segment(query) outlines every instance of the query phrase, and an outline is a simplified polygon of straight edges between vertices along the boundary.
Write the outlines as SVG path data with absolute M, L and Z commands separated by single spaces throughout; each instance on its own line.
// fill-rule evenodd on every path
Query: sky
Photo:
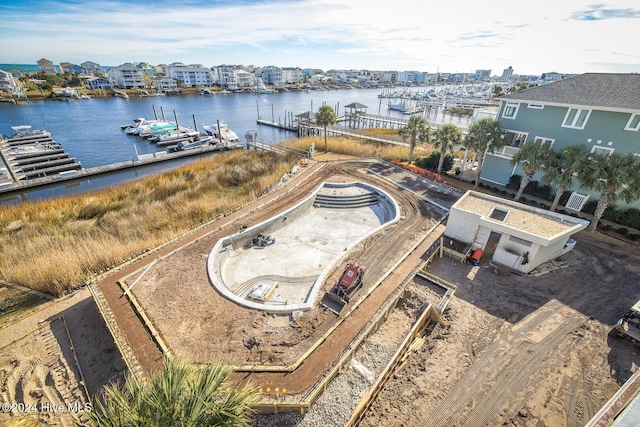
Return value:
M 418 1 L 414 0 L 237 0 L 159 0 L 155 1 L 83 0 L 0 0 L 0 64 L 34 64 L 41 58 L 78 64 L 89 60 L 108 67 L 130 62 L 201 64 L 208 67 L 224 64 L 332 69 L 355 69 L 440 72 L 474 72 L 478 69 L 492 69 L 492 75 L 501 75 L 503 69 L 512 66 L 515 74 L 536 75 L 553 71 L 563 73 L 606 72 L 640 72 L 640 2 L 636 0 L 614 0 L 598 3 L 591 0 L 538 0 L 529 2 L 497 0 Z

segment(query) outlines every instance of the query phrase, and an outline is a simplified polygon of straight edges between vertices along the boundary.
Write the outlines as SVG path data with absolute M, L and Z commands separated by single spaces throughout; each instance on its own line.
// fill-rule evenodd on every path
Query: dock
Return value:
M 188 157 L 193 157 L 226 150 L 241 148 L 241 145 L 227 146 L 216 145 L 202 146 L 184 151 L 168 152 L 157 152 L 153 154 L 140 155 L 138 159 L 101 166 L 68 171 L 43 177 L 13 182 L 3 178 L 0 174 L 0 195 L 5 195 L 49 185 L 55 185 L 65 182 L 84 179 L 101 175 L 168 161 Z
M 17 182 L 34 179 L 71 171 L 76 171 L 82 169 L 81 164 L 68 154 L 61 146 L 53 140 L 51 134 L 44 130 L 31 130 L 31 126 L 14 126 L 16 134 L 9 138 L 5 137 L 0 140 L 0 156 L 9 175 L 7 178 Z

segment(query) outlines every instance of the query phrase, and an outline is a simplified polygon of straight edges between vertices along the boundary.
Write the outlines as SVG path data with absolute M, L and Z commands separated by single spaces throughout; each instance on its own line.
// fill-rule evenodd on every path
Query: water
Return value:
M 196 94 L 176 96 L 149 97 L 124 99 L 115 97 L 65 101 L 39 100 L 15 104 L 0 103 L 0 134 L 13 135 L 12 126 L 29 125 L 34 129 L 45 129 L 51 133 L 53 139 L 86 168 L 130 160 L 138 154 L 153 153 L 164 149 L 144 139 L 125 134 L 120 126 L 131 124 L 136 117 L 154 118 L 154 109 L 159 119 L 164 111 L 165 119 L 173 121 L 177 115 L 179 125 L 202 130 L 202 125 L 223 121 L 244 141 L 245 134 L 250 131 L 258 131 L 258 137 L 267 142 L 276 142 L 297 137 L 295 133 L 257 124 L 258 111 L 262 119 L 284 123 L 290 116 L 317 110 L 324 103 L 338 109 L 338 115 L 344 115 L 344 106 L 356 101 L 367 106 L 367 113 L 408 118 L 397 111 L 389 111 L 387 107 L 388 99 L 378 99 L 381 89 L 342 89 L 310 92 L 286 92 L 271 94 L 236 94 L 204 96 Z M 55 189 L 35 190 L 10 199 L 9 203 L 78 193 L 106 186 L 175 166 L 171 163 L 134 172 L 120 173 L 99 179 L 93 178 L 85 183 L 61 186 Z M 454 118 L 452 123 L 460 125 L 458 119 Z M 432 122 L 442 121 L 434 116 Z

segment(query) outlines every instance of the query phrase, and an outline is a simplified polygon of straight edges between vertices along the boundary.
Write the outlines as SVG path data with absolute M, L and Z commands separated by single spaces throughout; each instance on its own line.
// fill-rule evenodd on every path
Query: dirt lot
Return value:
M 613 324 L 640 296 L 640 258 L 635 247 L 620 244 L 585 233 L 578 234 L 576 249 L 563 257 L 568 267 L 537 277 L 501 273 L 483 265 L 471 276 L 471 265 L 455 263 L 449 258 L 435 260 L 428 270 L 459 286 L 444 315 L 446 322 L 435 327 L 428 335 L 425 343 L 387 386 L 364 420 L 364 425 L 429 426 L 498 425 L 529 426 L 581 426 L 607 401 L 640 363 L 640 347 L 609 334 Z M 455 197 L 426 187 L 421 181 L 406 173 L 396 175 L 392 170 L 355 164 L 351 167 L 333 166 L 326 176 L 318 176 L 272 205 L 249 207 L 188 238 L 194 242 L 158 264 L 172 267 L 151 271 L 157 297 L 149 306 L 149 314 L 162 330 L 175 332 L 167 340 L 171 347 L 200 359 L 221 355 L 235 363 L 262 363 L 285 364 L 292 361 L 291 348 L 298 354 L 316 337 L 337 321 L 319 309 L 304 315 L 295 326 L 286 318 L 271 318 L 262 314 L 241 312 L 219 299 L 206 280 L 205 257 L 216 237 L 245 224 L 258 222 L 300 199 L 300 195 L 330 175 L 361 180 L 389 188 L 401 204 L 406 220 L 389 232 L 369 239 L 358 250 L 379 277 L 430 225 L 439 212 L 406 190 L 395 188 L 377 177 L 396 180 L 406 188 L 416 188 L 442 205 L 450 205 Z M 62 397 L 52 394 L 52 399 L 80 399 L 77 375 L 62 332 L 54 332 L 59 349 L 36 335 L 27 349 L 25 341 L 11 343 L 37 326 L 37 321 L 64 314 L 90 393 L 117 376 L 122 364 L 108 331 L 86 291 L 0 329 L 0 347 L 2 351 L 2 402 L 16 399 L 19 382 L 39 385 L 41 368 L 28 370 L 23 367 L 56 362 L 60 358 L 63 369 L 54 387 Z M 129 276 L 155 259 L 187 244 L 183 240 L 108 278 L 102 291 L 112 293 L 112 308 L 133 321 L 127 337 L 132 346 L 137 346 L 140 361 L 156 367 L 162 359 L 144 329 L 134 329 L 136 320 L 114 280 Z M 379 303 L 421 261 L 419 252 L 386 280 L 370 297 Z M 394 322 L 406 323 L 406 316 L 396 313 L 381 330 L 395 333 Z M 335 356 L 339 341 L 328 341 L 325 363 Z M 372 313 L 363 310 L 352 313 L 354 323 Z M 135 294 L 143 301 L 150 302 L 143 286 Z M 429 288 L 430 284 L 416 278 L 415 283 Z M 415 317 L 415 304 L 405 310 Z M 194 346 L 199 341 L 204 345 L 202 353 Z M 424 291 L 425 298 L 438 293 Z M 379 334 L 374 340 L 386 342 Z M 323 425 L 334 425 L 325 418 Z M 52 419 L 43 415 L 42 422 Z
M 613 324 L 640 296 L 638 255 L 636 248 L 580 232 L 575 250 L 563 256 L 568 267 L 537 277 L 500 273 L 484 263 L 473 279 L 467 278 L 473 267 L 453 262 L 451 258 L 436 259 L 429 268 L 431 272 L 456 284 L 458 289 L 445 314 L 446 323 L 437 326 L 421 349 L 386 388 L 369 413 L 364 425 L 429 426 L 472 426 L 499 425 L 522 426 L 583 426 L 635 370 L 640 362 L 640 347 L 610 333 Z

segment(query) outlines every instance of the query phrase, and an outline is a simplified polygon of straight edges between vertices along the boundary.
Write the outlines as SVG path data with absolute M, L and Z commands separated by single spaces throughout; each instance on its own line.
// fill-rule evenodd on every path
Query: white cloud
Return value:
M 55 61 L 82 62 L 89 59 L 109 66 L 131 61 L 202 63 L 209 66 L 221 63 L 234 63 L 331 68 L 407 69 L 430 71 L 472 71 L 478 68 L 491 68 L 495 74 L 511 64 L 518 73 L 534 74 L 552 70 L 565 72 L 613 71 L 618 67 L 640 71 L 640 57 L 635 46 L 638 22 L 635 6 L 630 0 L 617 0 L 599 5 L 583 0 L 564 2 L 542 0 L 525 6 L 506 1 L 481 2 L 469 0 L 435 3 L 400 0 L 385 4 L 368 1 L 303 0 L 299 1 L 218 4 L 214 2 L 168 4 L 163 2 L 152 4 L 102 2 L 74 3 L 53 2 L 53 10 L 14 12 L 11 8 L 0 5 L 0 42 L 5 46 L 21 46 L 4 52 L 0 63 L 33 63 L 43 56 Z

